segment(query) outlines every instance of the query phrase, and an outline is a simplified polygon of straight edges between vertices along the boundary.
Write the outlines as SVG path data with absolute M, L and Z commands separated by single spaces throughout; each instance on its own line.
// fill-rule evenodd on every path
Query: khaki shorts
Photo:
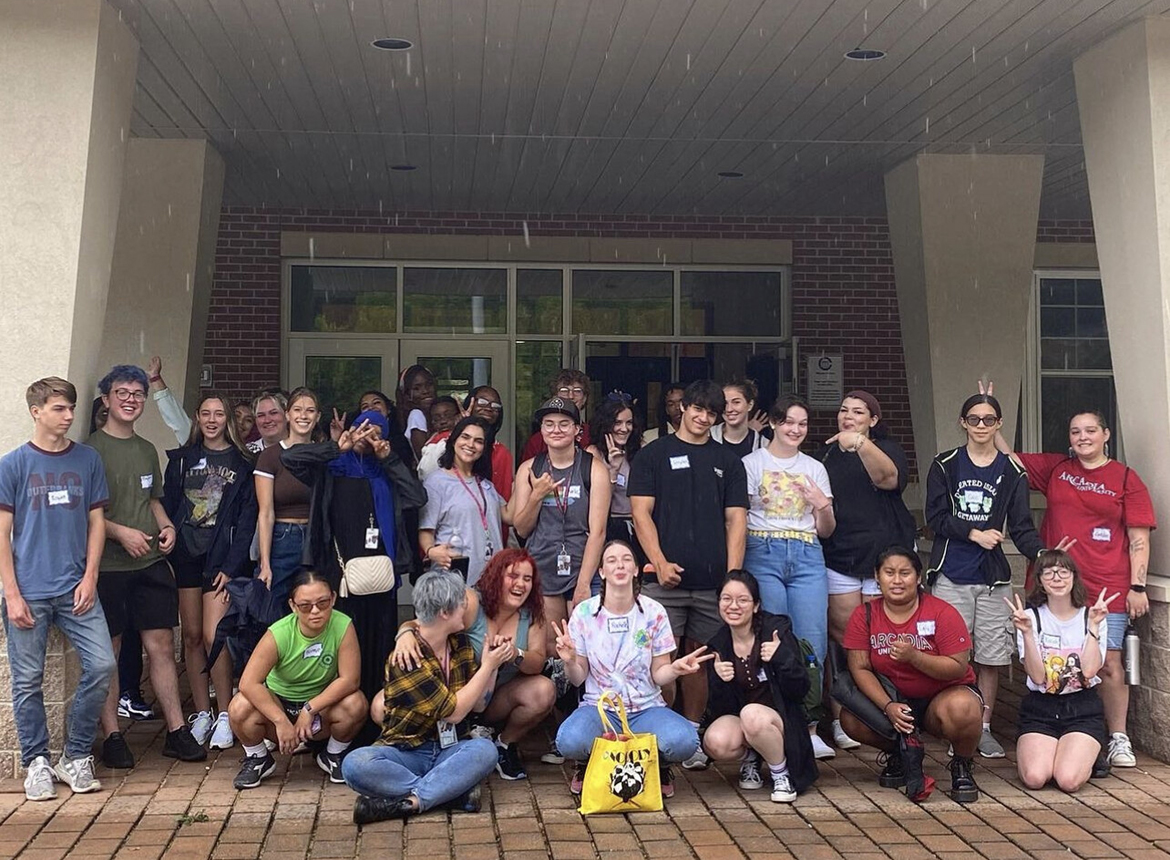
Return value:
M 677 648 L 682 649 L 684 638 L 702 645 L 709 643 L 723 625 L 718 606 L 718 590 L 691 590 L 679 588 L 666 588 L 656 583 L 646 582 L 642 589 L 642 594 L 660 603 L 668 614 Z
M 988 666 L 1003 666 L 1011 664 L 1014 652 L 1010 611 L 1005 600 L 1012 597 L 1012 587 L 1008 584 L 999 585 L 990 589 L 985 585 L 970 585 L 953 583 L 944 575 L 940 575 L 931 590 L 932 595 L 951 604 L 962 616 L 972 637 L 974 662 Z

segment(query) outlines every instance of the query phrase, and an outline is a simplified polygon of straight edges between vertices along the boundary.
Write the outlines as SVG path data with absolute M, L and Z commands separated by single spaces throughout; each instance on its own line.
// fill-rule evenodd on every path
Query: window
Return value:
M 673 334 L 673 272 L 669 270 L 575 270 L 572 279 L 573 300 L 572 311 L 573 332 L 577 334 L 630 336 L 667 335 Z
M 560 335 L 563 329 L 562 300 L 563 272 L 559 269 L 518 269 L 516 273 L 517 298 L 516 303 L 516 333 L 535 335 Z
M 404 332 L 418 333 L 475 334 L 502 334 L 506 332 L 507 304 L 507 269 L 406 267 L 403 272 L 404 311 Z
M 290 329 L 295 332 L 373 332 L 392 333 L 397 330 L 396 307 L 397 269 L 388 267 L 342 266 L 293 266 L 291 275 Z
M 682 271 L 680 278 L 681 306 L 681 334 L 697 336 L 754 336 L 777 337 L 783 334 L 781 304 L 781 273 L 776 271 Z

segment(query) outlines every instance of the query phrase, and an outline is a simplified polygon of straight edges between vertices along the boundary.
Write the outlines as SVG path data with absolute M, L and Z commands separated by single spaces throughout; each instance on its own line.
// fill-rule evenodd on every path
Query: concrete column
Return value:
M 145 367 L 152 354 L 162 356 L 164 377 L 180 402 L 188 395 L 197 398 L 200 361 L 203 356 L 224 177 L 224 162 L 217 152 L 205 141 L 134 138 L 128 142 L 122 194 L 103 337 L 97 368 L 99 375 L 114 364 L 131 363 Z M 162 451 L 175 446 L 175 436 L 164 424 L 157 410 L 149 402 L 138 431 Z
M 1170 513 L 1170 463 L 1165 454 L 1170 408 L 1170 243 L 1166 220 L 1170 218 L 1170 20 L 1149 17 L 1114 35 L 1075 60 L 1074 71 L 1097 246 L 1107 314 L 1119 415 L 1128 463 L 1142 475 L 1163 522 Z M 1151 591 L 1151 621 L 1146 627 L 1143 686 L 1136 691 L 1130 711 L 1130 732 L 1142 749 L 1170 758 L 1170 624 L 1170 582 L 1159 580 Z M 1153 533 L 1151 570 L 1170 574 L 1170 543 Z
M 994 380 L 996 396 L 1004 407 L 1005 435 L 1012 439 L 1020 389 L 1043 165 L 1041 156 L 923 155 L 905 162 L 885 175 L 885 189 L 920 480 L 922 484 L 934 454 L 962 443 L 963 436 L 957 425 L 959 408 L 982 376 Z
M 7 451 L 27 439 L 32 427 L 23 396 L 29 381 L 48 375 L 67 376 L 84 396 L 93 386 L 106 303 L 138 55 L 138 44 L 115 10 L 100 0 L 0 0 L 0 229 L 0 318 L 5 336 L 0 341 L 0 451 Z M 50 642 L 44 690 L 53 750 L 61 749 L 63 716 L 76 683 L 76 659 L 55 635 Z M 0 778 L 16 772 L 18 756 L 8 679 L 6 650 L 0 644 Z M 85 421 L 78 420 L 73 435 L 80 439 Z

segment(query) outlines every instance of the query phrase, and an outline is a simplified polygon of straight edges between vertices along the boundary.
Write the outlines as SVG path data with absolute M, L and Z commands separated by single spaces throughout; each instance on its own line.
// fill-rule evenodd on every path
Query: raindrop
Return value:
M 189 292 L 191 291 L 191 276 L 190 272 L 186 272 L 185 277 L 186 291 Z
M 411 55 L 408 51 L 406 54 L 406 74 L 409 76 L 411 73 Z
M 315 259 L 315 237 L 310 236 L 309 241 L 309 253 L 310 259 Z
M 972 46 L 971 53 L 971 57 L 973 65 L 976 61 L 976 50 L 975 46 Z
M 868 105 L 867 104 L 867 94 L 863 94 L 863 107 Z
M 280 179 L 281 174 L 280 169 L 276 167 L 275 173 L 276 171 L 276 178 Z
M 145 355 L 145 338 L 144 331 L 140 329 L 139 336 L 139 348 L 141 353 Z
M 168 218 L 172 217 L 173 213 L 172 204 L 168 202 L 167 208 L 168 214 Z
M 526 220 L 522 222 L 522 228 L 525 245 L 526 249 L 531 247 L 529 231 L 528 225 Z
M 690 72 L 691 66 L 691 54 L 688 52 L 686 55 L 686 70 Z
M 352 156 L 349 160 L 349 171 L 352 172 L 353 170 L 353 161 Z
M 930 127 L 930 121 L 929 117 L 926 117 L 925 124 L 925 133 L 929 135 Z

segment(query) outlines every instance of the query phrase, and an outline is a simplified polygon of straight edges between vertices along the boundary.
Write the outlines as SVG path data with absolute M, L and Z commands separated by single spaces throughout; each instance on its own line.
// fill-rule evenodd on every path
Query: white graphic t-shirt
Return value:
M 799 452 L 792 458 L 777 458 L 766 449 L 759 449 L 744 457 L 743 462 L 746 472 L 750 503 L 747 515 L 749 529 L 762 531 L 797 530 L 815 534 L 815 520 L 812 506 L 806 502 L 797 489 L 800 483 L 815 483 L 831 500 L 832 492 L 826 469 L 818 460 Z
M 1028 688 L 1035 691 L 1053 694 L 1067 694 L 1077 692 L 1097 685 L 1101 681 L 1099 674 L 1086 682 L 1081 670 L 1083 662 L 1082 656 L 1086 647 L 1099 647 L 1102 661 L 1106 658 L 1107 622 L 1104 618 L 1098 626 L 1098 642 L 1087 642 L 1086 625 L 1086 610 L 1084 606 L 1068 621 L 1059 621 L 1046 604 L 1035 610 L 1028 609 L 1033 618 L 1033 636 L 1045 665 L 1046 681 L 1044 685 L 1038 685 L 1030 677 L 1026 678 Z M 1024 656 L 1024 634 L 1017 631 L 1017 643 L 1021 661 Z M 1039 617 L 1039 633 L 1036 622 L 1037 613 Z

